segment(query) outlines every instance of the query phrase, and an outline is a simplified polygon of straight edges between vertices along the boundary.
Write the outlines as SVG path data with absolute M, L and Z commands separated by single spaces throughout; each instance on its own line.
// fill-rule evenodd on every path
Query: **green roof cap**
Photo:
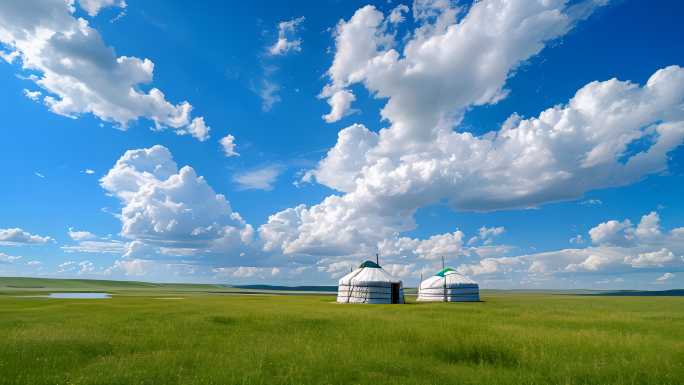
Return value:
M 437 276 L 444 277 L 447 272 L 452 271 L 456 271 L 450 268 L 446 268 L 435 275 Z
M 381 268 L 379 265 L 374 262 L 370 261 L 366 261 L 360 265 L 360 268 Z

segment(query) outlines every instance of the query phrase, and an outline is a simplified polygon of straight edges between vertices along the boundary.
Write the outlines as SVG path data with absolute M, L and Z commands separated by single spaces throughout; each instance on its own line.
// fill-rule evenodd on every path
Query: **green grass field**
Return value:
M 0 384 L 173 384 L 177 383 L 218 384 L 246 383 L 321 384 L 385 383 L 408 384 L 496 383 L 581 384 L 612 383 L 625 384 L 684 383 L 684 297 L 606 297 L 522 296 L 484 297 L 482 303 L 410 303 L 406 305 L 374 305 L 334 304 L 334 296 L 225 295 L 225 288 L 197 284 L 184 290 L 183 285 L 142 288 L 135 283 L 120 283 L 120 293 L 111 299 L 68 299 L 0 297 Z M 5 294 L 49 289 L 44 283 L 43 288 L 6 288 L 13 285 L 3 277 L 0 289 Z M 71 289 L 79 288 L 78 283 L 71 282 Z

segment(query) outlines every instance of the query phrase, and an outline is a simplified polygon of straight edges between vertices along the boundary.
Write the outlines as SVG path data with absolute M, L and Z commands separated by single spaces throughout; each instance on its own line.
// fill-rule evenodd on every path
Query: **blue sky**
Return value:
M 0 102 L 4 111 L 3 138 L 0 142 L 3 172 L 0 194 L 0 276 L 22 276 L 245 284 L 333 284 L 352 267 L 378 253 L 383 266 L 411 287 L 441 267 L 441 259 L 487 288 L 671 289 L 680 287 L 684 274 L 684 209 L 680 196 L 684 181 L 684 69 L 682 5 L 679 1 L 583 0 L 449 2 L 444 0 L 374 2 L 342 1 L 220 3 L 207 6 L 112 0 L 31 0 L 0 3 Z

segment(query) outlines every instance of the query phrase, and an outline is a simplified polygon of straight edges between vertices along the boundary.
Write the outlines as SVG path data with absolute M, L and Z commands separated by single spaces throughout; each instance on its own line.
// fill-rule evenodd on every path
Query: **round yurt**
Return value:
M 357 269 L 348 274 L 339 280 L 339 285 L 337 303 L 344 303 L 388 304 L 404 304 L 403 284 L 402 281 L 396 278 L 386 271 L 376 263 L 371 261 L 366 261 Z
M 420 284 L 418 301 L 433 301 L 456 302 L 479 302 L 479 287 L 477 283 L 469 278 L 462 275 L 450 268 L 445 268 L 434 276 L 427 279 Z

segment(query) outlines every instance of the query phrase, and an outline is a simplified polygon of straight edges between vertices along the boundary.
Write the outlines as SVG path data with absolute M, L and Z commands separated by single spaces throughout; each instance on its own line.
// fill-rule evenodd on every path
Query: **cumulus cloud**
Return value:
M 106 122 L 118 122 L 121 129 L 125 129 L 142 117 L 154 121 L 156 130 L 161 130 L 168 126 L 191 133 L 201 139 L 203 130 L 208 130 L 202 121 L 197 118 L 191 122 L 190 113 L 193 107 L 187 101 L 174 105 L 165 100 L 164 94 L 155 87 L 147 93 L 141 91 L 138 84 L 152 82 L 154 64 L 150 60 L 124 56 L 118 57 L 112 47 L 107 47 L 98 31 L 90 27 L 86 20 L 71 16 L 72 9 L 70 1 L 27 0 L 19 2 L 0 2 L 0 40 L 9 52 L 3 52 L 1 56 L 11 63 L 17 57 L 21 59 L 22 67 L 40 73 L 27 77 L 49 93 L 42 99 L 52 112 L 76 119 L 80 114 L 91 113 Z M 124 1 L 98 0 L 80 1 L 81 6 L 93 17 L 102 7 L 114 5 L 125 6 Z
M 97 236 L 93 234 L 86 231 L 73 231 L 73 227 L 69 227 L 69 236 L 75 241 L 79 241 L 96 238 Z
M 348 115 L 356 111 L 350 108 L 352 101 L 356 100 L 354 94 L 347 90 L 339 90 L 332 95 L 328 100 L 328 104 L 330 105 L 332 109 L 330 113 L 326 115 L 323 115 L 323 119 L 328 123 L 332 123 L 338 121 L 343 117 Z
M 231 207 L 224 195 L 215 193 L 203 178 L 197 175 L 191 167 L 185 166 L 179 170 L 170 153 L 165 147 L 157 145 L 152 148 L 128 151 L 118 160 L 116 164 L 100 181 L 103 188 L 112 196 L 119 198 L 124 206 L 118 218 L 122 221 L 122 230 L 120 235 L 133 240 L 127 246 L 126 258 L 149 258 L 160 252 L 158 258 L 193 255 L 199 252 L 207 252 L 218 253 L 236 249 L 251 242 L 254 231 Z
M 361 176 L 360 172 L 367 163 L 366 157 L 369 151 L 377 146 L 379 142 L 378 135 L 370 131 L 363 125 L 356 124 L 341 130 L 338 134 L 338 140 L 336 145 L 332 149 L 328 151 L 327 156 L 319 163 L 317 168 L 308 172 L 304 177 L 304 181 L 311 181 L 311 177 L 314 176 L 318 182 L 340 191 L 353 191 L 356 187 L 356 178 Z
M 41 265 L 44 263 L 37 261 L 32 261 L 28 263 L 29 266 L 36 265 Z
M 41 94 L 41 92 L 39 91 L 34 91 L 32 92 L 27 89 L 24 89 L 23 91 L 26 96 L 31 99 L 35 101 L 38 101 Z
M 297 26 L 305 20 L 304 16 L 287 22 L 282 22 L 278 24 L 279 32 L 279 37 L 277 42 L 272 46 L 267 48 L 271 55 L 281 55 L 285 54 L 289 51 L 300 51 L 301 39 L 297 38 L 292 40 L 287 39 L 293 37 L 299 27 Z
M 404 12 L 408 12 L 409 8 L 405 5 L 399 5 L 391 11 L 390 15 L 388 17 L 389 22 L 395 24 L 403 22 L 406 19 L 403 15 Z
M 78 0 L 80 6 L 92 17 L 96 16 L 100 9 L 105 8 L 112 6 L 124 8 L 125 9 L 127 5 L 124 0 Z
M 114 273 L 121 272 L 125 271 L 125 276 L 144 276 L 149 271 L 145 270 L 147 266 L 151 265 L 152 261 L 136 259 L 131 261 L 115 261 L 115 265 L 106 269 L 102 274 L 107 275 Z
M 362 83 L 375 97 L 389 99 L 380 114 L 395 126 L 387 135 L 401 141 L 427 139 L 436 127 L 458 123 L 461 110 L 471 104 L 495 103 L 507 94 L 503 87 L 511 69 L 542 50 L 546 43 L 567 33 L 578 21 L 592 12 L 602 1 L 585 1 L 573 7 L 566 7 L 567 1 L 555 1 L 537 2 L 492 0 L 474 3 L 461 22 L 456 23 L 456 15 L 460 9 L 447 1 L 418 1 L 414 3 L 414 17 L 421 25 L 405 45 L 401 54 L 395 48 L 395 33 L 389 29 L 388 22 L 393 23 L 399 20 L 396 8 L 387 18 L 372 6 L 367 6 L 357 11 L 349 21 L 341 21 L 335 28 L 336 53 L 332 65 L 327 73 L 331 83 L 320 93 L 324 97 L 331 97 L 338 91 L 354 83 Z
M 226 156 L 239 156 L 239 154 L 238 153 L 234 151 L 235 145 L 233 141 L 234 141 L 235 137 L 232 135 L 227 135 L 227 136 L 219 140 L 221 146 L 223 150 L 226 154 Z
M 488 229 L 484 226 L 478 230 L 479 234 L 479 237 L 473 237 L 468 241 L 468 245 L 472 245 L 476 243 L 480 239 L 482 239 L 484 245 L 488 245 L 492 243 L 494 238 L 500 235 L 505 232 L 504 227 L 499 227 L 495 228 L 493 227 Z
M 0 245 L 41 245 L 55 242 L 52 238 L 48 237 L 43 237 L 36 235 L 32 235 L 18 228 L 12 229 L 0 229 Z
M 487 258 L 483 259 L 477 264 L 467 265 L 469 264 L 462 264 L 457 268 L 457 272 L 466 276 L 472 276 L 485 274 L 502 273 L 507 273 L 512 271 L 514 266 L 522 262 L 516 257 L 505 257 L 503 258 Z
M 635 232 L 630 221 L 626 219 L 623 223 L 613 220 L 600 224 L 589 231 L 589 236 L 590 234 L 593 243 L 600 244 L 610 244 L 616 246 L 626 246 L 633 245 L 635 240 L 635 236 L 629 234 Z M 624 233 L 626 229 L 628 233 Z
M 684 117 L 680 105 L 684 96 L 684 69 L 674 66 L 656 72 L 643 87 L 616 79 L 587 84 L 565 105 L 559 105 L 542 112 L 538 118 L 522 119 L 514 114 L 496 131 L 480 137 L 452 130 L 465 107 L 495 102 L 506 95 L 502 88 L 511 69 L 541 50 L 547 42 L 564 34 L 603 2 L 585 1 L 566 8 L 566 1 L 533 2 L 492 0 L 475 3 L 460 23 L 455 22 L 456 9 L 445 2 L 419 2 L 414 5 L 414 16 L 421 24 L 403 48 L 403 56 L 393 49 L 395 38 L 382 14 L 370 6 L 362 8 L 348 21 L 341 21 L 336 28 L 336 54 L 328 73 L 330 81 L 320 95 L 329 98 L 353 83 L 360 82 L 377 97 L 389 99 L 381 113 L 392 125 L 376 134 L 357 124 L 340 131 L 337 143 L 315 169 L 305 173 L 304 181 L 316 181 L 341 192 L 310 208 L 301 206 L 272 216 L 259 230 L 267 248 L 279 247 L 286 253 L 359 253 L 393 237 L 397 233 L 415 228 L 413 215 L 419 207 L 445 202 L 454 210 L 485 212 L 494 210 L 529 208 L 552 202 L 580 199 L 586 191 L 631 183 L 648 174 L 667 169 L 667 152 L 681 144 L 684 137 Z M 637 141 L 646 143 L 641 152 L 627 151 Z M 492 30 L 487 20 L 500 20 Z
M 680 107 L 684 96 L 684 69 L 674 66 L 657 71 L 643 86 L 615 79 L 587 84 L 567 102 L 541 112 L 536 118 L 524 119 L 515 114 L 503 123 L 500 130 L 476 137 L 465 129 L 453 131 L 467 107 L 496 102 L 506 96 L 505 81 L 520 63 L 541 51 L 548 42 L 563 35 L 606 1 L 582 1 L 569 6 L 567 1 L 528 2 L 495 0 L 476 2 L 457 24 L 458 9 L 449 2 L 416 1 L 413 16 L 420 25 L 404 41 L 402 54 L 392 26 L 397 16 L 390 20 L 370 6 L 357 11 L 349 21 L 341 21 L 335 29 L 336 55 L 327 74 L 331 82 L 320 93 L 334 106 L 340 104 L 331 99 L 355 83 L 362 83 L 375 97 L 388 99 L 381 113 L 392 125 L 375 133 L 358 124 L 340 131 L 337 143 L 313 170 L 307 171 L 302 180 L 321 183 L 340 192 L 311 207 L 300 205 L 273 215 L 258 229 L 266 252 L 345 258 L 376 253 L 415 260 L 437 258 L 440 252 L 481 257 L 485 264 L 463 265 L 466 272 L 507 271 L 517 264 L 542 271 L 546 266 L 540 257 L 534 260 L 497 258 L 507 253 L 513 247 L 490 245 L 505 229 L 483 227 L 479 236 L 469 238 L 469 247 L 482 239 L 483 247 L 463 248 L 463 235 L 445 234 L 443 249 L 431 247 L 430 241 L 399 237 L 399 233 L 416 228 L 413 216 L 419 208 L 444 202 L 454 210 L 484 212 L 505 209 L 525 209 L 553 202 L 581 199 L 587 191 L 632 183 L 644 176 L 667 170 L 667 153 L 682 143 L 684 136 L 684 115 Z M 600 271 L 610 248 L 630 244 L 638 229 L 627 231 L 629 223 L 617 223 L 589 234 L 599 242 L 613 241 L 599 252 L 583 252 L 553 268 L 557 271 Z M 633 256 L 655 251 L 662 248 L 640 251 Z M 491 27 L 490 19 L 504 20 Z M 644 240 L 650 228 L 644 223 Z M 586 204 L 600 204 L 597 199 Z
M 261 269 L 254 267 L 240 267 L 235 271 L 233 272 L 232 276 L 235 277 L 250 277 L 261 270 Z
M 624 263 L 629 264 L 635 267 L 641 268 L 642 267 L 663 267 L 663 264 L 668 262 L 675 261 L 676 258 L 674 254 L 666 248 L 660 249 L 662 250 L 652 252 L 644 253 L 640 253 L 636 258 L 630 255 L 624 258 Z M 680 257 L 677 263 L 680 264 L 682 258 Z
M 674 229 L 664 235 L 659 229 L 659 217 L 656 212 L 643 216 L 636 228 L 627 220 L 621 222 L 613 220 L 600 224 L 589 231 L 592 236 L 592 241 L 600 245 L 581 249 L 570 249 L 552 252 L 534 254 L 520 257 L 533 263 L 528 270 L 533 273 L 552 274 L 567 272 L 583 272 L 599 271 L 605 273 L 630 272 L 647 269 L 684 269 L 684 228 Z M 625 240 L 627 236 L 620 234 L 629 234 L 630 239 Z
M 663 276 L 657 279 L 659 281 L 668 280 L 666 279 L 674 278 L 675 276 L 675 274 L 669 273 L 665 273 Z
M 175 131 L 178 135 L 190 134 L 191 136 L 195 137 L 201 141 L 203 141 L 209 138 L 208 132 L 211 128 L 206 126 L 202 117 L 194 119 L 187 127 L 179 129 Z
M 395 240 L 389 239 L 380 242 L 377 249 L 384 255 L 399 255 L 408 256 L 409 261 L 416 258 L 430 260 L 437 260 L 442 257 L 449 258 L 453 258 L 462 254 L 462 249 L 464 233 L 460 231 L 456 232 L 432 236 L 426 240 L 413 239 L 406 237 L 399 238 Z
M 557 106 L 542 113 L 539 118 L 521 120 L 515 116 L 507 121 L 499 132 L 489 138 L 477 138 L 466 132 L 443 131 L 419 153 L 407 152 L 406 146 L 394 147 L 383 139 L 385 133 L 375 134 L 359 126 L 352 126 L 339 134 L 338 143 L 309 175 L 315 176 L 317 181 L 343 191 L 345 195 L 328 197 L 321 204 L 299 210 L 302 215 L 301 234 L 291 239 L 294 244 L 306 240 L 307 244 L 342 243 L 333 238 L 342 233 L 359 234 L 365 239 L 353 238 L 359 243 L 372 244 L 393 231 L 414 227 L 412 215 L 418 208 L 446 199 L 453 210 L 484 211 L 534 207 L 546 203 L 581 198 L 586 191 L 634 182 L 646 174 L 655 173 L 667 168 L 667 152 L 679 145 L 684 137 L 684 120 L 680 105 L 684 96 L 684 68 L 670 67 L 655 73 L 644 87 L 614 80 L 586 85 L 565 107 Z M 651 146 L 627 158 L 627 145 L 638 138 L 647 139 Z M 604 235 L 596 234 L 601 239 L 625 227 L 624 224 L 610 224 Z M 345 157 L 346 149 L 366 148 L 375 143 L 379 143 L 362 155 L 353 150 Z M 612 240 L 621 244 L 630 240 L 618 234 Z M 331 235 L 309 229 L 327 229 Z

